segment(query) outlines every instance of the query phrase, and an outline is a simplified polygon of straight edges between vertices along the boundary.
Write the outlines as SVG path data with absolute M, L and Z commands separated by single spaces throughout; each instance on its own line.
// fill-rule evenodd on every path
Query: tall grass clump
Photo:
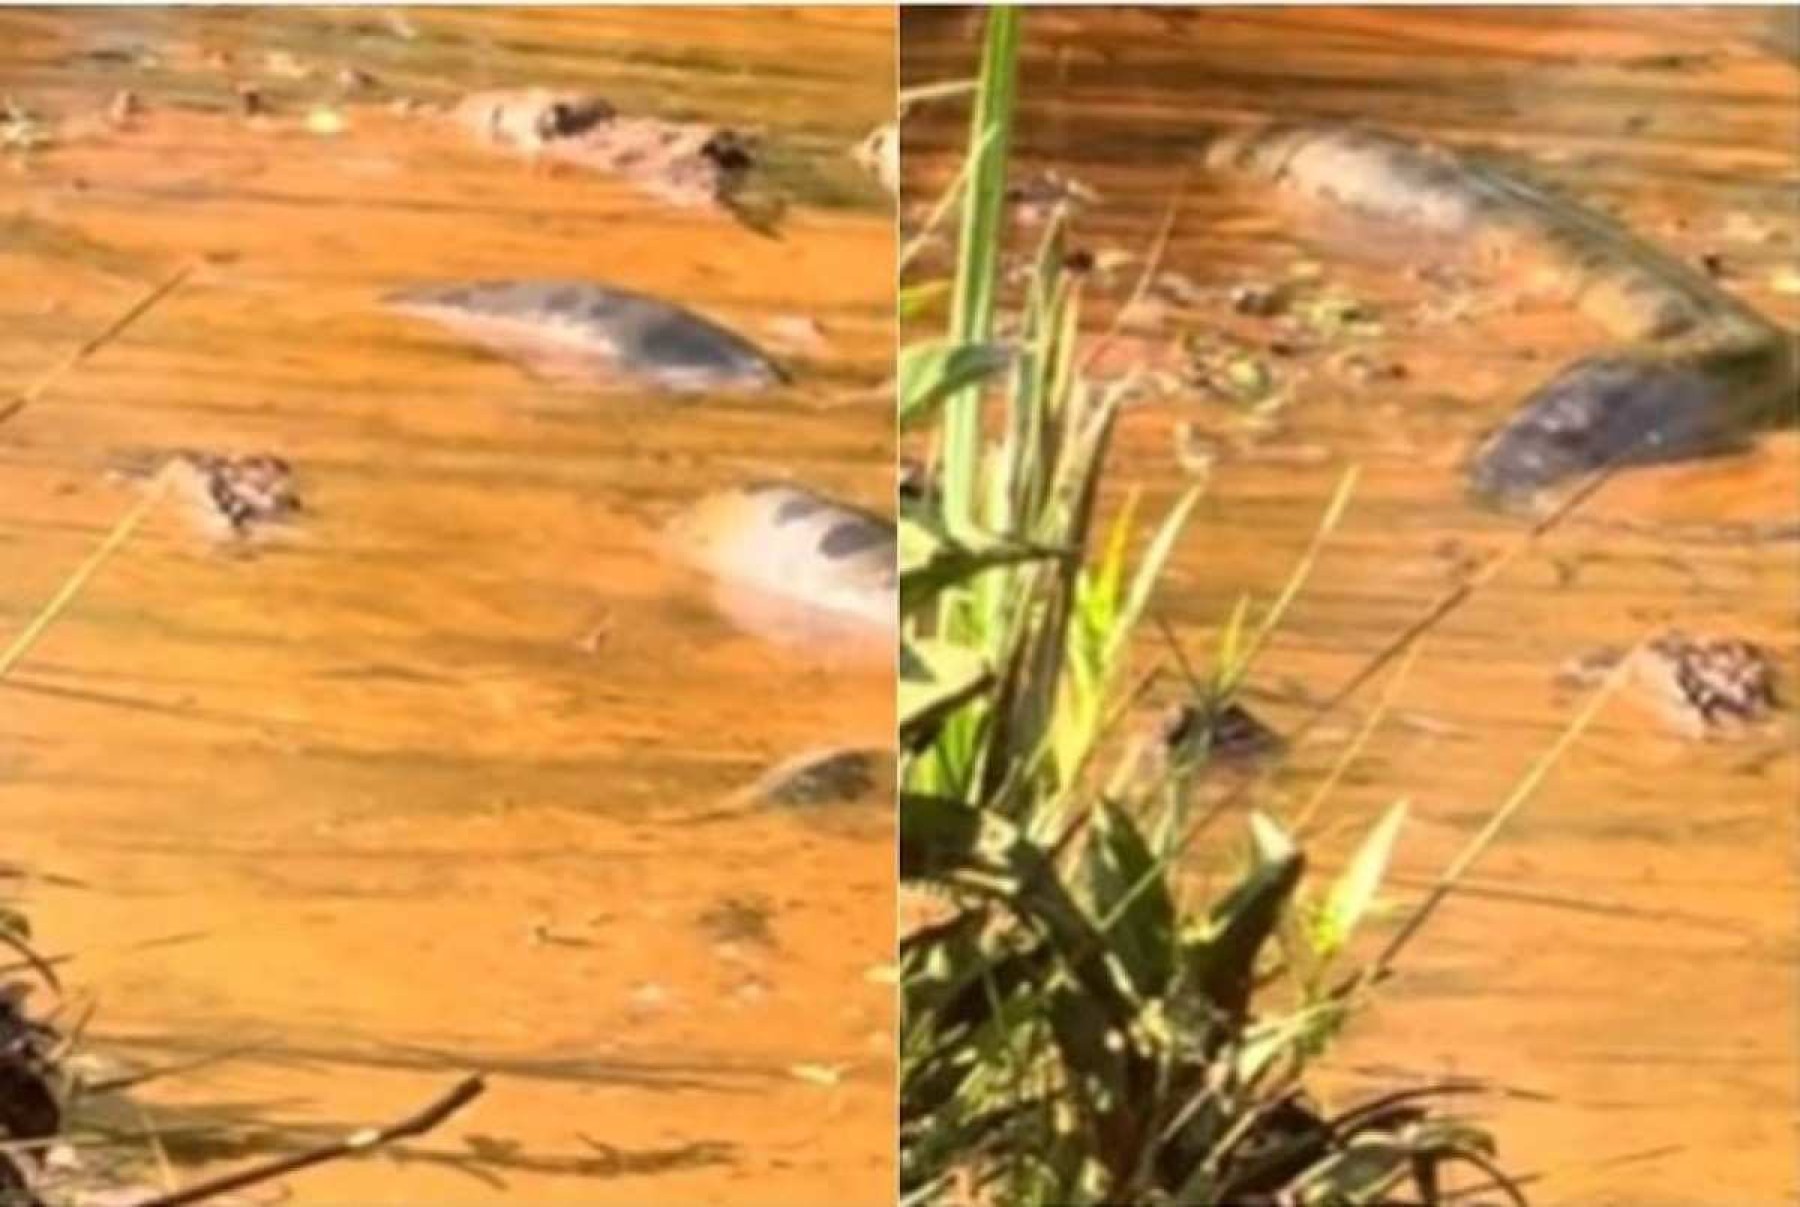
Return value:
M 1410 1092 L 1329 1114 L 1305 1090 L 1306 1075 L 1381 970 L 1340 968 L 1346 945 L 1372 904 L 1405 814 L 1398 805 L 1375 825 L 1335 882 L 1316 891 L 1304 882 L 1305 855 L 1279 822 L 1252 808 L 1239 871 L 1227 891 L 1198 900 L 1177 868 L 1197 829 L 1182 786 L 1204 772 L 1205 742 L 1146 777 L 1096 767 L 1130 691 L 1122 681 L 1129 644 L 1197 497 L 1191 492 L 1143 531 L 1132 499 L 1103 531 L 1096 510 L 1111 440 L 1132 380 L 1090 381 L 1080 367 L 1082 277 L 1064 270 L 1065 216 L 1048 220 L 1021 291 L 1002 308 L 1003 201 L 1015 95 L 1019 12 L 989 11 L 965 163 L 901 263 L 910 274 L 932 229 L 960 213 L 954 272 L 947 280 L 903 281 L 902 306 L 948 298 L 948 331 L 902 349 L 899 402 L 902 429 L 931 446 L 930 487 L 901 503 L 901 870 L 905 886 L 930 906 L 902 939 L 902 1200 L 1036 1204 L 1441 1202 L 1444 1167 L 1471 1164 L 1496 1186 L 1489 1138 Z M 1203 714 L 1225 705 L 1292 588 L 1254 629 L 1240 608 L 1200 693 Z M 1349 483 L 1321 525 L 1334 524 Z

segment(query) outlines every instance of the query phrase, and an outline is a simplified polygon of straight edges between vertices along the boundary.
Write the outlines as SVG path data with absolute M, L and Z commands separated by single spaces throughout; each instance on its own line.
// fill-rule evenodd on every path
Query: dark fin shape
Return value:
M 409 288 L 391 292 L 383 298 L 387 304 L 426 312 L 447 311 L 463 320 L 441 319 L 467 337 L 512 356 L 552 381 L 578 383 L 630 377 L 675 390 L 744 387 L 788 382 L 788 376 L 774 361 L 743 337 L 699 315 L 658 299 L 595 283 L 554 281 L 472 282 Z M 483 318 L 514 325 L 514 330 L 484 334 L 477 327 Z M 535 340 L 517 330 L 538 323 L 544 328 L 543 340 Z M 584 330 L 591 335 L 592 350 L 581 349 Z

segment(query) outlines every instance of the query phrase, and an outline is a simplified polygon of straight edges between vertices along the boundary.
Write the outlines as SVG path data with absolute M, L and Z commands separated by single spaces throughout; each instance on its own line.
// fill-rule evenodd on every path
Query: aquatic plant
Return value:
M 1112 433 L 1135 381 L 1093 382 L 1082 372 L 1081 274 L 1066 266 L 1064 213 L 1051 215 L 1028 272 L 1008 339 L 999 340 L 1005 185 L 1021 15 L 1005 7 L 989 11 L 965 163 L 901 258 L 908 266 L 960 207 L 954 276 L 904 284 L 903 309 L 949 299 L 948 333 L 902 350 L 899 405 L 902 428 L 931 442 L 932 466 L 901 510 L 901 875 L 918 917 L 901 938 L 901 1182 L 903 1202 L 1102 1203 L 1444 1202 L 1444 1170 L 1462 1164 L 1515 1200 L 1519 1192 L 1493 1166 L 1491 1137 L 1441 1110 L 1437 1098 L 1477 1088 L 1466 1082 L 1403 1091 L 1347 1109 L 1326 1110 L 1308 1090 L 1309 1072 L 1431 909 L 1536 782 L 1524 784 L 1374 963 L 1346 970 L 1348 944 L 1370 912 L 1407 811 L 1398 803 L 1375 824 L 1335 880 L 1319 891 L 1307 882 L 1305 855 L 1288 828 L 1254 806 L 1237 881 L 1227 891 L 1199 897 L 1179 867 L 1210 819 L 1190 816 L 1191 785 L 1206 773 L 1209 735 L 1347 503 L 1354 478 L 1346 478 L 1288 587 L 1253 627 L 1244 606 L 1227 623 L 1213 670 L 1196 688 L 1200 736 L 1143 776 L 1134 748 L 1110 775 L 1099 774 L 1116 721 L 1134 694 L 1123 681 L 1132 639 L 1198 495 L 1181 496 L 1131 565 L 1126 552 L 1137 538 L 1135 496 L 1101 534 L 1097 504 Z
M 57 989 L 55 971 L 32 948 L 29 922 L 13 900 L 0 900 L 0 943 L 17 957 L 0 976 L 0 1138 L 0 1203 L 30 1201 L 31 1189 L 39 1180 L 45 1147 L 61 1133 L 63 1126 L 60 1059 L 61 1040 L 56 1031 L 27 1005 L 38 988 Z M 11 878 L 17 872 L 5 867 L 0 874 Z

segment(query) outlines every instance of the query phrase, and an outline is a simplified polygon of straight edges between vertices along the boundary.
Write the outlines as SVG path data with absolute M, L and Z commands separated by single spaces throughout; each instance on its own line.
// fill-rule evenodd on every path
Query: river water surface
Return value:
M 1242 592 L 1268 602 L 1294 568 L 1345 470 L 1361 468 L 1355 495 L 1309 586 L 1253 672 L 1247 703 L 1280 730 L 1295 725 L 1482 560 L 1516 548 L 1524 525 L 1464 502 L 1460 465 L 1472 442 L 1558 365 L 1607 341 L 1583 320 L 1493 283 L 1440 281 L 1419 248 L 1320 227 L 1208 184 L 1190 162 L 1195 123 L 1260 117 L 1353 120 L 1509 157 L 1694 263 L 1707 258 L 1732 290 L 1788 326 L 1800 324 L 1800 77 L 1774 11 L 1398 9 L 1036 10 L 1026 15 L 1015 182 L 1056 170 L 1097 193 L 1075 228 L 1101 269 L 1092 291 L 1120 299 L 1136 266 L 1105 277 L 1117 254 L 1144 254 L 1176 195 L 1182 199 L 1164 267 L 1182 280 L 1168 311 L 1132 347 L 1166 369 L 1182 331 L 1232 332 L 1271 380 L 1266 406 L 1236 405 L 1184 386 L 1127 414 L 1115 453 L 1113 488 L 1141 485 L 1154 515 L 1207 464 L 1207 491 L 1156 606 L 1199 662 Z M 1491 1077 L 1509 1090 L 1477 1107 L 1537 1201 L 1592 1204 L 1794 1202 L 1796 1181 L 1796 814 L 1800 769 L 1791 719 L 1745 741 L 1694 742 L 1623 697 L 1608 708 L 1405 955 L 1401 971 L 1337 1053 L 1327 1085 L 1346 1100 L 1452 1074 Z M 1576 713 L 1585 695 L 1557 685 L 1566 661 L 1670 626 L 1751 637 L 1776 655 L 1793 695 L 1800 613 L 1800 441 L 1780 432 L 1743 456 L 1619 477 L 1431 632 L 1374 736 L 1322 810 L 1317 837 L 1321 872 L 1397 797 L 1412 801 L 1390 904 L 1413 902 Z M 903 13 L 903 87 L 970 76 L 981 26 L 966 12 Z M 947 181 L 967 126 L 963 109 L 924 107 L 905 129 L 903 212 L 918 217 Z M 1273 784 L 1272 809 L 1298 810 L 1378 700 L 1380 679 L 1303 740 Z M 1292 281 L 1355 317 L 1301 334 L 1284 354 L 1274 321 L 1237 313 L 1225 300 L 1234 287 Z
M 0 799 L 9 862 L 80 884 L 39 884 L 23 902 L 47 951 L 74 953 L 66 979 L 99 998 L 88 1047 L 134 1066 L 237 1053 L 142 1091 L 165 1147 L 189 1177 L 410 1112 L 468 1068 L 492 1074 L 487 1096 L 402 1157 L 336 1163 L 295 1180 L 299 1202 L 886 1201 L 892 1187 L 892 841 L 885 807 L 814 818 L 757 813 L 695 823 L 770 763 L 809 746 L 890 739 L 890 669 L 806 659 L 742 633 L 655 548 L 656 526 L 699 495 L 755 477 L 791 478 L 877 509 L 891 506 L 892 206 L 846 152 L 892 112 L 894 15 L 883 10 L 360 10 L 9 11 L 0 17 L 0 91 L 26 112 L 0 156 L 0 365 L 9 390 L 26 388 L 183 264 L 198 265 L 184 284 L 0 427 L 0 626 L 16 631 L 140 496 L 126 469 L 163 449 L 277 453 L 294 464 L 305 506 L 291 538 L 241 557 L 211 547 L 172 500 L 157 508 L 1 688 Z M 742 400 L 569 393 L 375 304 L 384 290 L 425 280 L 584 277 L 665 297 L 725 321 L 798 367 L 794 387 Z M 775 239 L 711 212 L 673 210 L 616 181 L 499 157 L 432 115 L 431 106 L 476 88 L 593 87 L 627 110 L 754 128 L 790 206 Z

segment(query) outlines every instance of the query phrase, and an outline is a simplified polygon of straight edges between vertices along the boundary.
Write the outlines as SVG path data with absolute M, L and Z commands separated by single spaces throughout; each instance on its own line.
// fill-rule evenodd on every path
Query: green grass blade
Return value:
M 1329 959 L 1346 945 L 1372 904 L 1384 877 L 1408 809 L 1408 802 L 1401 800 L 1389 808 L 1371 830 L 1343 870 L 1329 888 L 1314 927 L 1313 939 L 1314 951 L 1323 959 Z
M 1275 602 L 1262 618 L 1248 646 L 1226 663 L 1226 678 L 1221 686 L 1220 696 L 1228 697 L 1237 689 L 1248 666 L 1253 664 L 1311 574 L 1324 547 L 1343 516 L 1358 479 L 1359 471 L 1353 465 L 1342 477 L 1306 549 Z
M 904 431 L 929 418 L 943 401 L 957 392 L 979 385 L 1005 369 L 1011 362 L 1011 354 L 1004 346 L 990 344 L 960 345 L 942 341 L 926 341 L 903 349 L 898 359 L 899 424 Z
M 1124 645 L 1135 630 L 1157 585 L 1161 581 L 1170 558 L 1200 497 L 1199 488 L 1185 491 L 1163 522 L 1140 561 L 1122 610 L 1116 615 L 1106 658 L 1109 666 L 1116 665 L 1123 653 Z
M 1005 186 L 1016 85 L 1016 59 L 1021 15 L 1012 7 L 999 7 L 989 11 L 970 142 L 975 153 L 964 202 L 950 330 L 952 341 L 962 344 L 985 344 L 991 341 L 998 285 Z M 953 522 L 966 523 L 974 518 L 975 486 L 981 455 L 980 395 L 976 390 L 965 390 L 950 399 L 945 407 L 943 468 L 945 510 Z

